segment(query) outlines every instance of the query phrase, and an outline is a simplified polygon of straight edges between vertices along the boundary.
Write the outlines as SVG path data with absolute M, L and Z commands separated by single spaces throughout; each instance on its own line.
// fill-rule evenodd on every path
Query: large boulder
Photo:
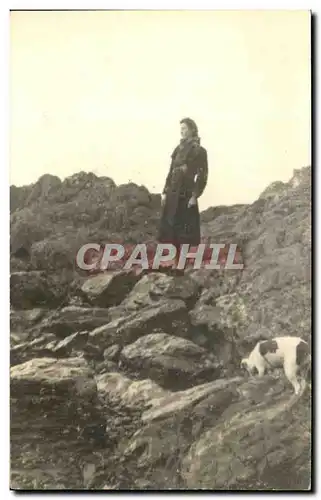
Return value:
M 86 461 L 92 462 L 94 451 L 108 443 L 108 436 L 105 436 L 105 419 L 100 410 L 95 380 L 84 359 L 73 358 L 58 360 L 50 358 L 36 358 L 11 368 L 11 488 L 16 489 L 75 489 L 84 487 L 81 464 L 77 459 L 81 454 Z
M 85 330 L 93 330 L 100 326 L 108 324 L 110 316 L 107 308 L 98 308 L 71 306 L 66 306 L 43 319 L 37 326 L 37 331 L 42 333 L 47 332 L 52 332 L 61 338 L 66 337 L 75 332 Z
M 123 346 L 133 342 L 143 336 L 151 333 L 154 331 L 167 331 L 176 335 L 183 336 L 188 336 L 189 324 L 186 307 L 184 302 L 180 300 L 163 300 L 159 301 L 154 307 L 147 307 L 127 315 L 123 314 L 124 309 L 120 305 L 120 315 L 108 323 L 91 331 L 89 339 L 92 344 L 98 346 L 104 350 L 111 345 L 116 344 Z
M 118 447 L 119 462 L 112 483 L 119 488 L 144 489 L 223 490 L 287 490 L 291 489 L 302 490 L 310 488 L 311 416 L 308 391 L 301 397 L 295 396 L 282 378 L 277 380 L 269 376 L 260 379 L 246 380 L 239 377 L 207 383 L 151 401 L 153 406 L 142 414 L 143 425 L 128 439 L 121 440 Z
M 156 333 L 148 335 L 125 347 L 122 351 L 120 357 L 121 366 L 138 376 L 142 378 L 147 376 L 166 389 L 175 390 L 185 389 L 199 383 L 214 379 L 219 377 L 221 368 L 220 364 L 216 362 L 215 358 L 203 348 L 186 339 L 162 333 Z
M 223 412 L 219 422 L 200 436 L 191 446 L 182 463 L 182 475 L 185 479 L 187 488 L 224 490 L 253 489 L 276 490 L 308 490 L 311 486 L 311 410 L 309 400 L 301 401 L 295 396 L 285 395 L 282 381 L 272 387 L 267 386 L 267 379 L 263 379 L 252 386 L 240 387 L 241 399 Z M 253 406 L 253 399 L 257 404 Z
M 227 380 L 221 379 L 195 386 L 186 390 L 165 394 L 163 398 L 155 397 L 150 401 L 151 408 L 145 410 L 142 416 L 142 422 L 149 423 L 159 421 L 180 414 L 187 414 L 192 411 L 195 417 L 200 413 L 199 410 L 202 407 L 212 419 L 208 419 L 207 425 L 213 424 L 214 414 L 221 412 L 233 401 L 238 399 L 238 395 L 236 389 L 236 384 L 242 382 L 242 377 L 236 377 Z M 207 404 L 214 398 L 216 404 Z M 206 421 L 202 421 L 202 425 L 205 425 Z M 226 395 L 225 400 L 222 396 Z M 224 400 L 224 408 L 222 405 Z M 205 417 L 205 413 L 201 416 Z
M 10 277 L 10 298 L 11 306 L 18 309 L 30 309 L 41 306 L 53 308 L 63 303 L 67 295 L 67 289 L 64 284 L 60 285 L 51 277 L 44 272 L 38 271 L 34 271 L 26 272 L 22 271 L 18 272 L 12 273 Z
M 123 488 L 140 489 L 185 489 L 185 483 L 181 473 L 181 463 L 190 446 L 203 430 L 215 425 L 216 421 L 223 412 L 233 401 L 238 399 L 236 388 L 237 378 L 229 381 L 219 380 L 193 387 L 183 391 L 179 391 L 151 401 L 153 407 L 145 411 L 142 415 L 143 424 L 129 440 L 121 440 L 118 447 L 118 452 L 121 459 L 114 482 Z
M 157 272 L 151 272 L 143 277 L 134 287 L 130 293 L 123 302 L 121 305 L 130 311 L 145 307 L 149 307 L 155 304 L 159 301 L 165 298 L 174 300 L 178 299 L 184 301 L 189 308 L 198 298 L 199 287 L 197 283 L 188 276 L 176 277 Z
M 138 275 L 130 271 L 121 271 L 117 272 L 106 272 L 90 278 L 85 281 L 82 286 L 81 289 L 82 294 L 86 297 L 89 302 L 98 307 L 103 307 L 116 306 L 121 303 L 139 279 Z
M 123 406 L 131 408 L 140 408 L 143 410 L 149 407 L 152 399 L 162 398 L 168 394 L 166 391 L 150 379 L 146 379 L 137 381 L 131 379 L 120 373 L 115 372 L 113 373 L 106 373 L 96 377 L 98 393 L 107 403 L 118 403 Z
M 88 335 L 89 331 L 84 331 L 82 332 L 76 332 L 61 340 L 57 339 L 56 335 L 52 333 L 45 333 L 31 341 L 29 340 L 21 343 L 13 342 L 10 353 L 10 360 L 11 366 L 22 363 L 31 359 L 43 357 L 65 358 L 80 355 L 82 356 L 86 354 L 88 350 L 87 345 Z

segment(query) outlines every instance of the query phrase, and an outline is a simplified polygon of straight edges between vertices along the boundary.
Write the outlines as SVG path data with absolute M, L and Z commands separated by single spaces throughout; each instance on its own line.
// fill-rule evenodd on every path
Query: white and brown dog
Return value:
M 285 375 L 292 385 L 296 394 L 303 392 L 306 384 L 306 377 L 310 370 L 311 356 L 309 346 L 304 340 L 299 337 L 294 337 L 289 336 L 285 337 L 279 337 L 269 340 L 263 341 L 259 341 L 247 358 L 242 359 L 241 364 L 241 368 L 246 369 L 251 376 L 257 372 L 258 377 L 262 377 L 268 368 L 272 368 L 283 367 Z

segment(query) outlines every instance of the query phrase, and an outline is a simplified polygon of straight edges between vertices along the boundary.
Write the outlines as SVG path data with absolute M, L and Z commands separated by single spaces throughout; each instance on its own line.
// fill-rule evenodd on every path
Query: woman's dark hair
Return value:
M 198 128 L 195 122 L 195 121 L 190 118 L 183 118 L 180 122 L 180 124 L 184 124 L 191 130 L 194 137 L 198 137 Z

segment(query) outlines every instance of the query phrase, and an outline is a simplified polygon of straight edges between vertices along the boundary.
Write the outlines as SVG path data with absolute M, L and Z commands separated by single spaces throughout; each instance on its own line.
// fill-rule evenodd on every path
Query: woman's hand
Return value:
M 161 197 L 161 206 L 163 207 L 165 205 L 166 199 L 166 194 L 162 194 Z
M 179 167 L 182 172 L 185 173 L 187 172 L 187 165 L 185 164 Z
M 190 208 L 192 206 L 196 205 L 197 201 L 196 197 L 194 195 L 189 199 L 188 204 L 188 208 Z

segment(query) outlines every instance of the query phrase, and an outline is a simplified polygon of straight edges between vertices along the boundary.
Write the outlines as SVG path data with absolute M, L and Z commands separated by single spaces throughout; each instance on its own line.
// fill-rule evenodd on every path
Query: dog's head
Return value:
M 254 375 L 257 371 L 256 367 L 252 364 L 248 358 L 244 358 L 241 360 L 240 367 L 242 372 L 246 375 Z
M 247 371 L 248 367 L 248 358 L 244 358 L 241 360 L 240 367 L 243 371 L 244 370 L 246 369 Z
M 240 367 L 240 368 L 243 374 L 246 375 L 250 373 L 249 365 L 248 362 L 248 358 L 244 358 L 241 360 Z

